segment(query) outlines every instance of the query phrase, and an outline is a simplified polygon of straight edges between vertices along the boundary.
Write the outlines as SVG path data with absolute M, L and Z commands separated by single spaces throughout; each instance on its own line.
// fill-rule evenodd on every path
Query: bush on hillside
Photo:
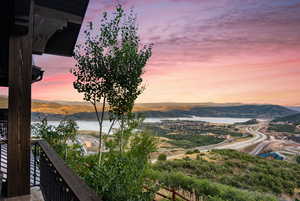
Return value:
M 166 161 L 167 159 L 167 155 L 162 153 L 158 156 L 157 160 L 160 161 Z
M 300 163 L 300 155 L 296 156 L 296 161 L 299 165 Z

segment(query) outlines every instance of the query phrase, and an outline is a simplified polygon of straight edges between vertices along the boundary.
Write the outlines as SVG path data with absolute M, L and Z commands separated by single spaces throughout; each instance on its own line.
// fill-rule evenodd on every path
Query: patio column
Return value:
M 10 36 L 9 43 L 9 62 L 8 66 L 9 78 L 9 102 L 8 106 L 9 110 L 8 115 L 8 179 L 8 184 L 7 189 L 8 197 L 11 197 L 30 194 L 30 156 L 31 114 L 31 90 L 32 68 L 32 11 L 29 20 L 30 20 L 29 33 L 24 36 Z

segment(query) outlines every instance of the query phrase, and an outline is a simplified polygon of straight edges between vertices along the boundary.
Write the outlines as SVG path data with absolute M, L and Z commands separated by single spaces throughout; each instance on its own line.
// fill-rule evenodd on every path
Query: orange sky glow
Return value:
M 250 1 L 238 0 L 158 0 L 154 1 L 140 0 L 123 0 L 122 3 L 128 8 L 133 7 L 138 16 L 139 32 L 143 43 L 154 43 L 153 55 L 146 67 L 146 72 L 143 77 L 146 89 L 136 102 L 215 102 L 268 103 L 286 105 L 300 105 L 300 74 L 300 0 L 283 1 L 279 0 L 254 0 Z M 81 101 L 83 97 L 75 91 L 72 86 L 73 77 L 69 72 L 76 62 L 71 58 L 44 55 L 34 57 L 35 62 L 46 71 L 44 80 L 39 83 L 33 85 L 33 98 L 47 100 L 58 100 Z M 107 0 L 91 0 L 85 22 L 98 20 L 104 10 L 111 10 L 113 3 Z M 78 41 L 82 41 L 82 34 Z

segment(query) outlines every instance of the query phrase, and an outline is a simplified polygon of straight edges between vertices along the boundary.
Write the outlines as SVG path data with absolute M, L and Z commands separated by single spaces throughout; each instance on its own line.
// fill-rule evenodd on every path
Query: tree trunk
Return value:
M 101 120 L 99 117 L 98 111 L 96 105 L 96 103 L 94 103 L 94 107 L 97 115 L 97 119 L 99 123 L 100 130 L 99 135 L 99 140 L 98 157 L 98 165 L 100 165 L 102 157 L 102 143 L 103 145 L 102 138 L 102 132 L 104 115 L 106 102 L 106 98 L 104 96 L 102 106 Z
M 101 131 L 100 127 L 101 129 L 101 123 L 99 115 L 96 104 L 96 103 L 95 99 L 93 103 L 92 101 L 92 104 L 94 108 L 97 119 L 99 126 L 99 135 L 100 133 Z M 101 135 L 100 135 L 99 136 L 99 140 L 98 153 L 98 162 L 99 160 L 101 148 L 101 143 L 100 145 L 101 139 Z
M 122 152 L 123 148 L 122 150 L 123 144 L 121 143 L 123 143 L 122 141 L 123 137 L 124 127 L 124 116 L 122 116 L 121 121 L 121 128 L 120 143 L 120 152 Z
M 116 120 L 114 118 L 113 121 L 111 125 L 107 134 L 108 135 L 109 135 L 114 125 Z

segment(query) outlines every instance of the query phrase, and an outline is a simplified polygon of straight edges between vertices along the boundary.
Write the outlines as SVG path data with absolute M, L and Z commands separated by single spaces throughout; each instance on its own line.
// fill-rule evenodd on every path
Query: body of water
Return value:
M 180 120 L 199 121 L 203 121 L 213 123 L 222 123 L 231 124 L 243 122 L 250 120 L 249 118 L 236 118 L 216 117 L 200 117 L 194 116 L 192 117 L 188 117 L 168 118 L 146 118 L 144 122 L 147 123 L 157 123 L 162 121 L 163 120 Z M 79 130 L 99 131 L 99 125 L 97 121 L 76 121 L 79 127 Z M 107 119 L 103 123 L 103 131 L 107 133 L 109 129 L 111 124 Z M 60 123 L 57 121 L 49 121 L 48 124 L 56 126 Z M 114 128 L 118 128 L 119 124 L 115 123 Z

